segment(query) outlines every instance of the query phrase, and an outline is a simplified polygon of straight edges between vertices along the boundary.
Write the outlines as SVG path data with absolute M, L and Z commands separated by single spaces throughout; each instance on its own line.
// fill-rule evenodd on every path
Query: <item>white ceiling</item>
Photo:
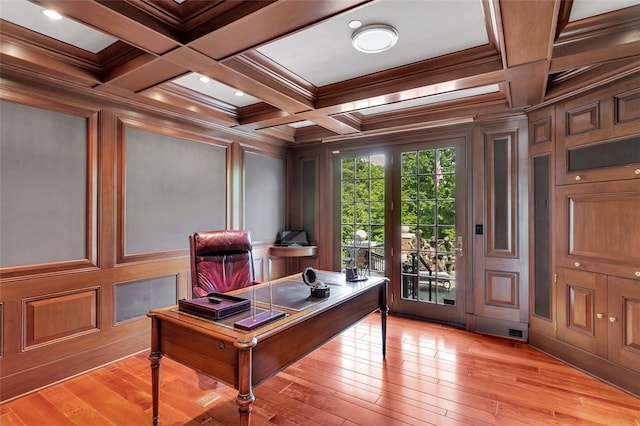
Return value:
M 481 0 L 380 0 L 328 19 L 305 29 L 259 47 L 259 52 L 315 86 L 320 87 L 368 74 L 486 44 L 488 40 Z M 26 0 L 0 0 L 0 18 L 93 53 L 99 52 L 116 41 L 113 37 L 71 20 L 51 21 L 42 14 L 40 7 Z M 376 55 L 357 52 L 350 43 L 352 31 L 347 24 L 354 19 L 362 21 L 364 25 L 378 23 L 390 24 L 399 31 L 398 43 L 390 50 Z M 497 84 L 433 96 L 429 93 L 406 93 L 407 101 L 377 106 L 375 98 L 361 104 L 355 102 L 345 107 L 345 111 L 359 110 L 364 115 L 465 97 L 477 94 L 499 91 Z M 199 80 L 200 74 L 193 73 L 180 77 L 172 82 L 237 107 L 254 104 L 262 101 L 248 94 L 242 97 L 234 96 L 236 89 L 214 81 L 206 84 Z M 569 20 L 573 21 L 639 4 L 640 0 L 574 0 Z M 439 91 L 454 90 L 440 87 Z
M 488 43 L 480 0 L 381 0 L 373 4 L 327 20 L 319 24 L 261 47 L 258 51 L 314 85 L 318 87 L 372 73 L 466 49 Z M 355 50 L 351 44 L 351 34 L 355 31 L 347 25 L 352 20 L 360 20 L 364 25 L 377 24 L 387 24 L 396 28 L 399 34 L 398 40 L 391 50 L 376 54 L 363 53 Z
M 70 19 L 63 19 L 59 21 L 55 21 L 48 18 L 42 14 L 42 7 L 32 3 L 27 0 L 0 0 L 0 18 L 50 37 L 96 54 L 117 41 L 116 39 Z

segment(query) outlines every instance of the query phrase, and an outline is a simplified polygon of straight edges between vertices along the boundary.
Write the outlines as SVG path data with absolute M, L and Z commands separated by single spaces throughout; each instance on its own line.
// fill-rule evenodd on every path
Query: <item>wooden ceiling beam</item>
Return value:
M 361 5 L 368 3 L 373 0 L 317 0 L 311 1 L 289 0 L 281 0 L 273 2 L 255 2 L 263 3 L 264 7 L 257 8 L 250 13 L 239 16 L 233 16 L 233 20 L 223 14 L 215 30 L 189 43 L 190 47 L 214 59 L 219 61 L 255 48 L 330 17 L 343 13 Z M 248 1 L 248 6 L 254 5 L 254 1 Z
M 46 0 L 33 0 L 33 2 L 45 8 L 51 8 L 57 11 L 62 15 L 87 25 L 123 41 L 144 51 L 159 55 L 171 50 L 181 45 L 179 38 L 180 34 L 171 27 L 131 6 L 121 1 L 85 0 L 64 1 Z
M 590 67 L 577 73 L 569 79 L 557 82 L 551 81 L 548 90 L 546 94 L 545 101 L 551 101 L 555 102 L 568 96 L 572 96 L 586 91 L 619 78 L 636 73 L 640 73 L 640 55 L 635 57 L 622 59 Z
M 339 120 L 318 111 L 310 111 L 302 112 L 296 115 L 304 119 L 312 121 L 320 126 L 337 134 L 342 135 L 360 132 L 360 127 L 356 123 Z
M 43 49 L 30 45 L 24 43 L 2 34 L 0 38 L 0 61 L 3 66 L 14 66 L 23 69 L 27 73 L 39 73 L 51 77 L 59 78 L 65 81 L 71 81 L 77 84 L 88 87 L 92 87 L 100 83 L 100 73 L 69 62 L 64 57 L 47 53 Z
M 621 59 L 628 58 L 640 55 L 640 27 L 622 32 L 611 34 L 604 34 L 597 37 L 592 37 L 562 44 L 554 48 L 552 61 L 550 71 L 554 73 L 583 67 Z
M 503 53 L 506 79 L 509 84 L 509 102 L 512 108 L 518 109 L 540 102 L 544 97 L 547 84 L 549 65 L 551 57 L 562 0 L 498 0 L 497 4 L 500 23 L 500 38 L 504 47 Z

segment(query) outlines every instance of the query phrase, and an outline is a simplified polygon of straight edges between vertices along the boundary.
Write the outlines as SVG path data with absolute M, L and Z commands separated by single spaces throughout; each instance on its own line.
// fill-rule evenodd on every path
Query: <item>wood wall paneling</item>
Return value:
M 555 235 L 563 235 L 557 242 L 557 263 L 562 266 L 609 274 L 633 279 L 640 263 L 640 240 L 634 236 L 640 235 L 640 223 L 632 218 L 638 218 L 637 212 L 640 208 L 640 180 L 625 180 L 618 182 L 606 182 L 561 186 L 556 189 L 556 195 L 554 203 L 557 207 L 555 215 L 557 219 Z
M 529 197 L 521 195 L 529 192 L 528 123 L 518 120 L 493 123 L 478 127 L 474 133 L 475 140 L 483 142 L 475 145 L 474 156 L 473 224 L 484 224 L 484 233 L 474 235 L 472 254 L 473 260 L 473 276 L 469 299 L 473 301 L 467 309 L 467 328 L 471 330 L 526 339 L 529 319 L 529 239 L 521 237 L 529 234 Z
M 553 143 L 538 146 L 532 142 L 529 153 L 536 158 L 548 152 L 555 163 L 551 175 L 552 206 L 551 225 L 553 230 L 551 238 L 552 268 L 555 272 L 555 294 L 552 298 L 557 326 L 555 332 L 532 314 L 531 344 L 604 379 L 638 393 L 640 357 L 639 337 L 640 319 L 637 312 L 640 306 L 640 256 L 638 212 L 640 208 L 640 125 L 638 110 L 638 90 L 640 79 L 637 74 L 630 78 L 561 102 L 530 114 L 531 123 L 537 122 L 549 113 L 556 124 Z
M 569 195 L 567 199 L 569 206 L 568 210 L 569 238 L 569 255 L 597 258 L 601 261 L 622 261 L 640 265 L 640 239 L 633 237 L 640 235 L 640 222 L 626 220 L 626 218 L 636 215 L 640 212 L 640 198 L 625 193 L 617 194 L 581 194 Z
M 517 216 L 519 207 L 518 180 L 518 159 L 517 138 L 515 132 L 485 134 L 486 182 L 485 186 L 486 222 L 485 226 L 486 238 L 486 244 L 485 251 L 488 257 L 518 257 L 517 247 L 518 233 L 518 220 Z
M 608 309 L 609 339 L 608 354 L 610 359 L 616 363 L 640 373 L 640 281 L 608 276 Z
M 532 136 L 531 141 L 532 144 L 540 144 L 552 141 L 552 119 L 549 115 L 531 123 L 531 128 L 530 132 Z
M 556 132 L 555 125 L 555 107 L 551 106 L 529 113 L 529 202 L 531 207 L 529 211 L 529 263 L 530 267 L 529 274 L 530 292 L 529 296 L 530 310 L 530 329 L 551 336 L 555 336 L 555 287 L 553 283 L 555 267 L 554 267 L 552 227 L 554 219 L 552 213 L 553 209 L 554 167 L 554 149 Z
M 596 103 L 581 106 L 577 108 L 566 112 L 566 136 L 571 136 L 600 129 L 600 105 L 597 101 Z
M 635 121 L 640 121 L 640 89 L 637 88 L 614 96 L 614 101 L 615 115 L 614 113 L 615 124 L 625 123 Z
M 9 167 L 2 166 L 2 194 L 32 194 L 24 202 L 33 204 L 53 198 L 67 203 L 63 207 L 78 210 L 71 225 L 63 221 L 47 224 L 46 209 L 33 209 L 22 216 L 31 218 L 27 227 L 15 222 L 18 204 L 12 204 L 12 214 L 2 214 L 3 253 L 7 235 L 4 230 L 17 228 L 24 236 L 25 249 L 17 239 L 11 246 L 27 262 L 21 265 L 2 267 L 1 292 L 0 348 L 2 359 L 0 374 L 1 400 L 7 399 L 148 348 L 150 326 L 142 305 L 171 304 L 178 298 L 191 296 L 186 231 L 184 237 L 184 248 L 179 248 L 182 235 L 167 248 L 150 244 L 129 254 L 124 243 L 140 244 L 134 233 L 126 235 L 126 207 L 141 200 L 125 198 L 133 189 L 124 185 L 126 177 L 143 179 L 155 167 L 155 181 L 171 185 L 185 182 L 184 175 L 213 170 L 222 176 L 189 185 L 183 199 L 177 191 L 164 192 L 156 186 L 146 186 L 150 193 L 155 192 L 161 205 L 190 212 L 204 210 L 191 204 L 197 190 L 222 189 L 222 199 L 206 211 L 207 218 L 220 217 L 220 225 L 208 225 L 223 228 L 241 222 L 230 217 L 243 217 L 242 191 L 236 188 L 242 181 L 228 178 L 239 173 L 244 163 L 229 154 L 237 144 L 217 137 L 218 131 L 203 127 L 200 120 L 180 120 L 134 102 L 118 103 L 108 95 L 98 98 L 84 96 L 64 85 L 54 88 L 17 81 L 10 89 L 2 92 L 2 160 L 19 163 L 33 155 L 64 165 L 58 169 L 65 173 L 81 172 L 83 177 L 74 179 L 62 193 L 60 179 L 42 173 L 48 168 L 30 167 L 27 178 L 5 179 Z M 184 146 L 167 164 L 167 155 L 154 163 L 156 151 L 137 156 L 140 161 L 127 171 L 127 161 L 133 158 L 125 143 L 128 133 L 145 136 L 136 142 L 152 144 L 163 143 Z M 221 165 L 214 168 L 186 163 L 182 154 L 194 146 L 222 153 Z M 45 245 L 33 243 L 55 241 L 54 255 L 63 256 L 62 260 L 27 258 Z M 283 158 L 285 149 L 268 145 L 252 145 L 243 139 L 243 148 Z M 164 213 L 152 203 L 136 208 L 140 216 L 155 220 Z M 64 254 L 64 244 L 70 238 L 78 239 L 72 256 Z M 9 119 L 7 103 L 16 104 L 20 119 Z M 141 294 L 125 295 L 128 285 L 147 287 Z M 168 230 L 192 221 L 172 218 Z M 6 135 L 10 133 L 30 139 L 24 143 Z M 87 283 L 99 283 L 99 291 L 87 290 Z M 5 150 L 5 144 L 14 142 L 19 150 Z M 48 133 L 42 128 L 50 124 L 58 132 Z M 31 191 L 27 182 L 37 182 L 40 186 Z M 257 250 L 268 254 L 268 248 L 258 246 Z M 44 226 L 35 236 L 27 234 Z M 161 171 L 157 170 L 163 160 L 166 167 Z M 258 262 L 265 262 L 266 256 L 258 257 Z M 54 201 L 47 208 L 61 205 Z M 50 182 L 55 188 L 45 189 Z M 57 238 L 57 231 L 66 233 Z
M 578 347 L 603 357 L 607 357 L 607 304 L 606 275 L 563 268 L 558 268 L 558 326 L 557 335 L 559 339 Z
M 485 304 L 518 309 L 519 305 L 518 273 L 507 273 L 487 270 L 485 279 L 486 283 Z
M 90 332 L 94 332 L 100 330 L 100 287 L 78 291 L 27 299 L 23 301 L 22 329 L 24 330 L 22 349 L 27 350 L 44 345 L 75 337 Z
M 628 167 L 601 167 L 570 172 L 570 153 L 578 149 L 592 147 L 597 150 L 597 145 L 620 142 L 640 135 L 640 113 L 636 112 L 640 109 L 640 77 L 636 76 L 620 83 L 613 84 L 606 88 L 594 91 L 583 96 L 556 105 L 556 158 L 555 172 L 557 183 L 561 185 L 566 184 L 596 182 L 601 181 L 640 178 L 640 164 L 632 155 L 618 160 L 620 164 Z M 611 145 L 611 149 L 601 148 L 613 156 L 619 147 Z
M 4 355 L 4 324 L 5 326 L 4 319 L 4 303 L 0 301 L 0 359 L 2 359 Z

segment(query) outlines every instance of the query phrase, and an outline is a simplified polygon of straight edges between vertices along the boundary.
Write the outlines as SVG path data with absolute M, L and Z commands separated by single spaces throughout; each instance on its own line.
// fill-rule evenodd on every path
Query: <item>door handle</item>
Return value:
M 462 257 L 463 255 L 463 238 L 462 236 L 458 236 L 457 239 L 457 243 L 455 248 L 455 252 L 458 257 Z

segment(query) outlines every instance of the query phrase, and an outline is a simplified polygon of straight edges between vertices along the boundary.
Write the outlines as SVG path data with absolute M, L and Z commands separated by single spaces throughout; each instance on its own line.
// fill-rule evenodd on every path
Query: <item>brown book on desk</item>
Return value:
M 183 299 L 178 301 L 178 305 L 179 311 L 210 319 L 217 320 L 231 316 L 241 312 L 248 311 L 251 307 L 251 300 L 232 296 L 220 293 L 209 293 L 209 295 L 204 297 L 192 299 Z

